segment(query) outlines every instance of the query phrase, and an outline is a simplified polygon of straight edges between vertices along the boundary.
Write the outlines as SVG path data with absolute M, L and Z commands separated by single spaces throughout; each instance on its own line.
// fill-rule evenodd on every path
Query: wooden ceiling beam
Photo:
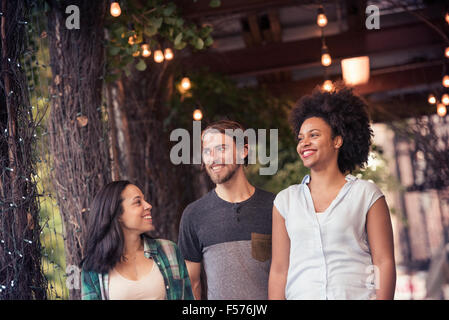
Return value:
M 285 71 L 320 64 L 321 40 L 317 38 L 287 42 L 273 43 L 225 52 L 205 52 L 186 57 L 183 63 L 188 68 L 206 67 L 213 71 L 219 72 L 230 75 L 257 75 L 279 71 Z M 423 23 L 414 23 L 399 26 L 384 28 L 377 30 L 350 31 L 326 37 L 326 42 L 332 57 L 335 62 L 342 58 L 388 52 L 435 45 L 443 45 L 444 41 L 440 35 Z
M 425 63 L 418 63 L 405 65 L 392 68 L 373 70 L 369 82 L 364 85 L 359 85 L 354 88 L 355 93 L 366 96 L 375 93 L 384 92 L 433 83 L 441 81 L 441 77 L 443 68 L 443 61 L 439 60 Z M 266 89 L 276 96 L 283 96 L 291 99 L 296 100 L 307 94 L 310 94 L 316 86 L 323 84 L 323 77 L 314 78 L 296 81 L 266 85 Z M 332 81 L 341 80 L 340 76 L 333 76 L 331 79 Z
M 209 6 L 210 0 L 199 0 L 195 2 L 192 0 L 176 0 L 177 4 L 180 5 L 183 15 L 187 18 L 202 18 L 215 15 L 223 15 L 237 13 L 253 12 L 273 8 L 277 8 L 287 6 L 297 6 L 303 4 L 309 4 L 314 2 L 312 0 L 299 2 L 294 0 L 223 0 L 218 8 L 212 8 Z

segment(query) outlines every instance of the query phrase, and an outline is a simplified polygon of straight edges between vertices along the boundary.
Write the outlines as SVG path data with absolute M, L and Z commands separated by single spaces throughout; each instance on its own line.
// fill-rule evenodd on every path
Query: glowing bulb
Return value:
M 442 99 L 441 97 L 441 101 L 445 106 L 449 105 L 449 94 L 443 94 Z
M 140 55 L 140 51 L 137 51 L 133 53 L 132 56 L 134 57 L 138 57 Z
M 193 119 L 197 121 L 200 121 L 203 117 L 203 115 L 200 109 L 196 109 L 193 114 Z
M 445 52 L 446 59 L 447 58 L 449 58 L 449 47 L 446 47 Z
M 128 43 L 131 45 L 134 45 L 135 43 L 135 39 L 137 38 L 136 35 L 132 35 L 134 36 L 130 36 L 128 39 Z
M 445 75 L 443 78 L 442 83 L 444 87 L 449 87 L 449 75 Z
M 438 103 L 437 109 L 437 113 L 440 117 L 444 117 L 446 115 L 447 111 L 447 109 L 445 105 L 441 103 L 439 105 Z
M 326 26 L 328 21 L 326 15 L 324 14 L 319 14 L 317 18 L 317 22 L 318 26 L 323 27 L 325 27 Z
M 329 53 L 323 53 L 321 57 L 321 62 L 323 66 L 329 66 L 332 62 L 331 57 Z
M 189 90 L 191 87 L 191 83 L 189 78 L 188 77 L 184 77 L 181 81 L 181 87 L 185 90 Z
M 325 27 L 326 26 L 328 21 L 326 15 L 324 14 L 324 10 L 322 6 L 320 6 L 318 10 L 317 21 L 318 26 L 323 27 Z
M 429 94 L 428 101 L 429 104 L 435 104 L 436 102 L 436 98 L 433 94 Z
M 154 53 L 154 61 L 158 63 L 160 63 L 164 61 L 164 56 L 161 50 L 156 50 Z
M 357 57 L 344 59 L 341 60 L 341 66 L 343 78 L 344 82 L 348 85 L 353 86 L 367 83 L 369 81 L 370 73 L 370 62 L 368 56 Z
M 324 81 L 322 88 L 323 90 L 328 92 L 332 91 L 334 87 L 331 80 L 328 80 Z
M 121 15 L 121 10 L 120 6 L 118 2 L 112 2 L 110 8 L 110 13 L 112 16 L 117 17 Z
M 449 24 L 449 13 L 446 13 L 445 15 L 445 19 L 448 24 Z
M 142 44 L 141 48 L 142 50 L 142 56 L 145 57 L 149 57 L 151 55 L 151 51 L 148 44 Z
M 173 52 L 170 48 L 166 48 L 164 52 L 165 61 L 166 60 L 172 60 L 174 56 Z

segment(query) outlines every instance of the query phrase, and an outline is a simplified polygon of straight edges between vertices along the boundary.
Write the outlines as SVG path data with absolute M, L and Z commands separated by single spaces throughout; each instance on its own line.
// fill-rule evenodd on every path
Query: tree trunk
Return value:
M 13 1 L 1 0 L 0 5 L 2 14 L 1 19 L 1 55 L 0 100 L 0 211 L 0 300 L 9 299 L 46 299 L 46 280 L 42 272 L 40 261 L 41 255 L 38 196 L 35 182 L 32 178 L 36 160 L 33 156 L 35 143 L 34 135 L 36 124 L 30 111 L 26 78 L 20 63 L 23 54 L 25 29 L 23 22 L 27 20 L 27 10 L 25 1 Z
M 130 77 L 123 75 L 121 79 L 115 83 L 108 85 L 110 94 L 109 105 L 109 118 L 114 120 L 117 131 L 117 137 L 110 139 L 118 142 L 118 154 L 125 155 L 115 159 L 119 164 L 121 178 L 129 180 L 141 188 L 145 196 L 153 207 L 152 214 L 156 228 L 153 236 L 177 241 L 179 222 L 182 212 L 186 205 L 200 196 L 199 191 L 193 187 L 197 178 L 197 172 L 191 165 L 177 166 L 173 165 L 170 160 L 170 128 L 164 125 L 164 120 L 168 113 L 168 100 L 172 93 L 173 83 L 172 69 L 174 61 L 157 64 L 149 61 L 148 69 L 144 72 L 133 70 Z
M 106 132 L 101 108 L 104 67 L 104 20 L 107 9 L 106 1 L 69 0 L 65 1 L 49 1 L 51 9 L 48 15 L 48 33 L 50 41 L 50 58 L 53 75 L 53 81 L 50 88 L 52 107 L 49 121 L 50 147 L 53 164 L 53 181 L 63 222 L 67 267 L 74 265 L 78 266 L 82 258 L 87 218 L 90 204 L 99 188 L 111 181 Z M 80 29 L 67 29 L 66 24 L 67 15 L 64 10 L 70 5 L 77 5 L 80 10 Z M 75 284 L 69 291 L 71 299 L 80 299 L 79 285 Z

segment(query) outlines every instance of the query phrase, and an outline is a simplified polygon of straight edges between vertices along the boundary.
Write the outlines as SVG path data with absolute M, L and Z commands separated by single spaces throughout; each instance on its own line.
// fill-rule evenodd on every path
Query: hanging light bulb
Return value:
M 142 44 L 141 46 L 142 52 L 142 56 L 145 57 L 149 57 L 151 55 L 151 51 L 148 44 Z
M 429 94 L 428 99 L 428 103 L 431 104 L 436 104 L 436 100 L 437 102 L 435 95 L 431 94 Z
M 448 11 L 445 15 L 445 19 L 448 24 L 449 24 L 449 15 Z
M 164 51 L 164 56 L 165 60 L 172 60 L 174 56 L 173 52 L 170 48 L 166 48 Z
M 449 58 L 449 47 L 446 47 L 445 52 L 445 57 L 448 58 Z
M 443 78 L 442 82 L 443 86 L 447 88 L 448 86 L 449 88 L 449 75 L 445 75 Z
M 164 61 L 164 56 L 161 50 L 160 51 L 159 49 L 154 52 L 154 61 L 158 63 L 160 63 Z
M 446 114 L 447 113 L 447 109 L 445 105 L 441 103 L 439 103 L 437 107 L 437 113 L 440 117 L 444 117 Z
M 331 57 L 328 50 L 327 46 L 323 46 L 321 60 L 322 65 L 327 67 L 327 66 L 331 65 L 332 61 Z
M 332 81 L 330 80 L 325 80 L 322 86 L 322 88 L 323 90 L 328 92 L 332 91 L 334 87 Z
M 326 15 L 324 14 L 324 10 L 322 6 L 321 5 L 318 9 L 317 22 L 318 26 L 323 27 L 325 27 L 327 25 L 328 21 Z
M 188 77 L 184 77 L 181 81 L 181 87 L 185 90 L 189 90 L 191 87 L 191 83 L 189 78 Z
M 442 99 L 441 97 L 441 101 L 445 106 L 449 105 L 449 94 L 443 94 Z
M 354 86 L 367 83 L 369 81 L 370 71 L 370 62 L 368 56 L 357 57 L 344 59 L 341 60 L 341 66 L 343 79 L 346 85 Z
M 121 15 L 121 10 L 120 6 L 118 2 L 112 2 L 110 8 L 110 13 L 113 17 L 117 17 Z
M 200 109 L 196 109 L 193 114 L 193 119 L 197 121 L 200 121 L 203 117 L 202 111 Z

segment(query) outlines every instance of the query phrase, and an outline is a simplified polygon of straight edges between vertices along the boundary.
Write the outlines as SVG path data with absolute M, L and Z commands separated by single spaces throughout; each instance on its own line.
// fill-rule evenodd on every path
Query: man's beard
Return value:
M 222 184 L 227 182 L 234 176 L 237 171 L 240 165 L 234 164 L 234 166 L 231 170 L 227 172 L 227 174 L 221 177 L 214 176 L 212 169 L 206 168 L 206 171 L 211 179 L 213 183 L 218 184 Z

